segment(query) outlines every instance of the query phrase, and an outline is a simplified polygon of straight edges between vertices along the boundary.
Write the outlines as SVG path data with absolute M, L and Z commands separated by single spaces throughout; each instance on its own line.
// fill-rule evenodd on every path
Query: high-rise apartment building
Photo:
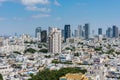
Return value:
M 52 28 L 48 38 L 48 44 L 49 52 L 52 53 L 61 53 L 61 30 L 60 30 L 57 28 Z

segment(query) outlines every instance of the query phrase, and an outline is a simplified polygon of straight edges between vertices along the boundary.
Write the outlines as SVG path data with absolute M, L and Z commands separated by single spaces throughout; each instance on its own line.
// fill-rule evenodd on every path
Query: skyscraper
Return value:
M 80 38 L 84 37 L 82 35 L 82 25 L 79 25 L 78 28 L 78 37 Z
M 52 53 L 61 53 L 61 30 L 60 30 L 56 28 L 52 28 L 52 29 L 49 35 L 48 40 L 48 44 L 49 52 Z
M 52 28 L 50 27 L 48 27 L 48 34 L 51 32 Z
M 40 40 L 41 42 L 41 27 L 37 27 L 35 31 L 35 36 L 39 42 Z
M 47 42 L 47 30 L 43 30 L 41 33 L 41 42 Z
M 118 38 L 119 34 L 119 32 L 118 27 L 114 25 L 113 28 L 113 38 Z
M 62 38 L 64 38 L 64 30 L 62 30 L 61 35 L 62 33 Z
M 86 30 L 82 29 L 82 37 L 85 38 L 85 31 Z
M 65 25 L 64 28 L 65 33 L 64 31 L 64 38 L 66 42 L 66 39 L 71 37 L 71 32 L 70 25 Z
M 74 33 L 74 37 L 78 38 L 79 37 L 78 32 L 78 30 L 75 30 Z
M 109 26 L 106 32 L 106 36 L 109 38 L 112 38 L 113 34 L 112 28 L 110 27 Z
M 102 28 L 98 28 L 98 35 L 102 35 Z
M 94 38 L 95 34 L 95 30 L 92 30 L 92 35 Z
M 88 22 L 87 25 L 86 23 L 84 27 L 85 35 L 85 39 L 88 40 L 89 38 L 90 32 L 90 28 Z

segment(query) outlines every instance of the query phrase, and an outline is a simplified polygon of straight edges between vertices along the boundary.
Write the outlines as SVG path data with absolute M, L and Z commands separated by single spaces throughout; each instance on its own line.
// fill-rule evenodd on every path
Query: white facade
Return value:
M 15 45 L 7 45 L 9 46 L 4 46 L 0 48 L 0 52 L 5 52 L 3 53 L 15 51 L 22 52 L 25 50 L 25 46 Z
M 30 42 L 31 40 L 31 36 L 27 34 L 23 34 L 20 38 L 21 40 Z
M 41 32 L 37 32 L 36 35 L 37 33 L 37 40 L 40 41 L 41 41 Z
M 56 28 L 52 28 L 51 32 L 50 32 L 48 41 L 49 47 L 49 52 L 52 53 L 61 53 L 61 30 L 59 30 Z
M 102 41 L 103 37 L 103 35 L 99 35 L 98 38 L 99 41 Z
M 13 71 L 13 67 L 12 69 L 9 65 L 0 65 L 0 74 L 4 75 L 3 76 L 8 74 Z

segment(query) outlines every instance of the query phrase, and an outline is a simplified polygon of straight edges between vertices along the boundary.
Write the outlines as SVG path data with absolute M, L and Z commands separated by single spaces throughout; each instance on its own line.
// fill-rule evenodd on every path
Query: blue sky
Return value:
M 47 29 L 49 26 L 54 27 L 58 27 L 63 28 L 65 24 L 71 24 L 72 29 L 74 29 L 79 25 L 83 25 L 86 23 L 90 23 L 91 31 L 94 30 L 95 30 L 97 34 L 97 28 L 100 27 L 101 27 L 105 30 L 107 27 L 111 27 L 113 25 L 117 25 L 119 28 L 120 24 L 120 0 L 0 0 L 0 35 L 3 35 L 8 34 L 12 35 L 15 33 L 21 34 L 23 33 L 27 33 L 33 35 L 34 35 L 35 28 L 39 26 L 43 28 L 41 29 Z

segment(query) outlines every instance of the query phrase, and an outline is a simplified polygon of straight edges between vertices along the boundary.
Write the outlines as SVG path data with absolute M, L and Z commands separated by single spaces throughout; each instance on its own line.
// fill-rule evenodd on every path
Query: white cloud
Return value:
M 0 0 L 0 4 L 2 2 L 20 2 L 25 5 L 30 5 L 43 4 L 49 4 L 51 2 L 48 0 Z
M 34 11 L 45 12 L 47 14 L 42 14 L 41 12 L 41 14 L 33 15 L 32 18 L 44 18 L 52 16 L 49 14 L 48 15 L 47 13 L 51 11 L 51 10 L 50 6 L 47 6 L 52 4 L 50 4 L 51 2 L 55 4 L 54 5 L 60 6 L 61 4 L 56 0 L 51 1 L 53 0 L 0 0 L 0 4 L 4 3 L 5 2 L 16 2 L 21 4 L 24 5 L 26 10 L 30 11 Z M 21 20 L 21 18 L 15 17 L 14 16 L 13 20 Z M 4 18 L 0 18 L 0 20 L 6 20 Z M 38 8 L 38 6 L 39 6 L 39 7 Z M 43 7 L 40 7 L 41 6 Z
M 42 4 L 49 4 L 49 0 L 21 0 L 24 5 L 29 5 Z
M 30 5 L 43 4 L 49 4 L 50 3 L 49 0 L 0 0 L 0 3 L 5 2 L 20 2 L 22 4 L 26 5 Z
M 50 17 L 52 15 L 46 14 L 39 14 L 37 15 L 33 15 L 32 18 L 43 18 Z
M 37 11 L 46 12 L 50 12 L 51 10 L 51 9 L 43 7 L 41 8 L 34 6 L 28 6 L 27 5 L 26 10 L 33 11 Z
M 61 4 L 56 0 L 54 0 L 54 4 L 57 6 L 61 6 Z
M 46 12 L 50 12 L 52 10 L 48 7 L 49 8 L 45 7 L 38 7 L 37 4 L 46 6 L 47 5 L 50 3 L 50 0 L 0 0 L 0 6 L 2 6 L 2 3 L 5 2 L 17 2 L 23 5 L 25 5 L 26 10 L 31 11 L 37 11 Z
M 38 7 L 37 4 L 44 5 L 48 5 L 50 3 L 49 0 L 21 0 L 23 5 L 27 6 L 26 7 L 26 10 L 31 11 L 35 11 L 46 12 L 50 12 L 52 10 L 50 8 L 42 7 Z

